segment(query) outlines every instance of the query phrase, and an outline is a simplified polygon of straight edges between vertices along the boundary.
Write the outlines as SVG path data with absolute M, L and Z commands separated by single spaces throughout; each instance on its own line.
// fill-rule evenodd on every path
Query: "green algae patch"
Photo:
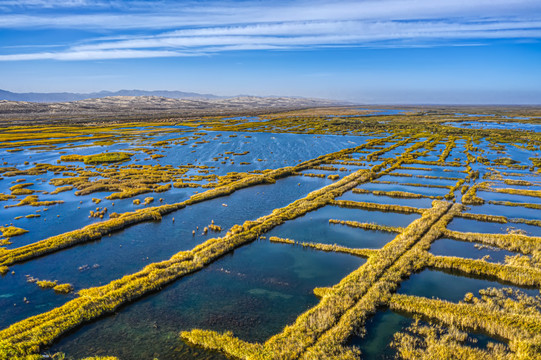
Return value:
M 121 162 L 130 160 L 134 153 L 118 152 L 107 152 L 109 153 L 104 153 L 92 155 L 67 155 L 61 156 L 60 160 L 68 162 L 83 162 L 88 165 L 97 164 L 108 163 Z

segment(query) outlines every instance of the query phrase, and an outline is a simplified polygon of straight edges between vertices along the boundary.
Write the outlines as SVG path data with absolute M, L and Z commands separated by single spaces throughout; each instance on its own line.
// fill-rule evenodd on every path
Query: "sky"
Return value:
M 187 91 L 220 95 L 297 96 L 343 100 L 364 104 L 541 104 L 541 0 L 424 0 L 288 1 L 244 0 L 238 1 L 102 0 L 0 0 L 0 89 L 16 92 L 87 92 L 128 89 Z

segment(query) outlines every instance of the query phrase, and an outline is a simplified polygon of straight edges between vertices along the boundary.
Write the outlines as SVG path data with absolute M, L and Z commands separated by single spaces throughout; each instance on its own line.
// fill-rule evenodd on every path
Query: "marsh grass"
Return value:
M 68 162 L 77 161 L 82 162 L 89 165 L 107 163 L 122 162 L 130 160 L 134 153 L 118 152 L 108 152 L 104 153 L 91 155 L 67 155 L 61 156 L 60 160 Z

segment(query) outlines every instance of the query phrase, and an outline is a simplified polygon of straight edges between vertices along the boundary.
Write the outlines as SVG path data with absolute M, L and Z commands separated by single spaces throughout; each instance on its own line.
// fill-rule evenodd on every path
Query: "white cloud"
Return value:
M 20 54 L 0 55 L 0 61 L 12 61 L 35 60 L 90 60 L 113 59 L 140 58 L 191 56 L 191 54 L 170 51 L 134 50 L 98 50 L 96 51 L 69 51 L 53 53 L 54 52 L 44 52 L 28 54 Z
M 441 43 L 459 45 L 464 41 L 474 44 L 485 39 L 541 39 L 541 0 L 474 0 L 438 1 L 436 5 L 433 0 L 370 0 L 350 2 L 254 2 L 193 2 L 183 3 L 164 1 L 149 2 L 131 1 L 127 2 L 113 1 L 70 0 L 63 5 L 98 8 L 109 5 L 108 11 L 62 15 L 47 13 L 11 13 L 0 17 L 0 28 L 32 29 L 51 28 L 72 28 L 99 32 L 108 30 L 108 37 L 82 39 L 76 44 L 70 44 L 57 52 L 38 52 L 27 54 L 0 54 L 0 61 L 11 61 L 45 59 L 70 60 L 165 56 L 190 56 L 228 51 L 288 49 L 339 46 L 432 46 Z M 21 6 L 60 6 L 61 1 L 23 0 Z M 126 11 L 113 11 L 124 6 Z

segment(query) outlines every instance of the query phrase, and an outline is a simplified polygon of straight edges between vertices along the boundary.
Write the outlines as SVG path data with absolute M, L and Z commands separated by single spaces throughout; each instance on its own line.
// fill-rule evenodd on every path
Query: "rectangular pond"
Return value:
M 231 331 L 242 339 L 250 341 L 262 341 L 281 331 L 285 325 L 292 323 L 298 315 L 317 304 L 318 300 L 312 291 L 316 286 L 332 286 L 366 261 L 360 258 L 344 254 L 330 253 L 262 241 L 258 241 L 238 249 L 232 254 L 225 256 L 201 271 L 177 281 L 159 292 L 124 307 L 112 315 L 82 327 L 53 345 L 49 352 L 65 352 L 70 358 L 79 358 L 89 355 L 114 355 L 124 360 L 153 358 L 168 359 L 176 358 L 194 359 L 209 355 L 200 349 L 193 348 L 181 341 L 178 335 L 181 330 L 200 328 L 221 331 Z

